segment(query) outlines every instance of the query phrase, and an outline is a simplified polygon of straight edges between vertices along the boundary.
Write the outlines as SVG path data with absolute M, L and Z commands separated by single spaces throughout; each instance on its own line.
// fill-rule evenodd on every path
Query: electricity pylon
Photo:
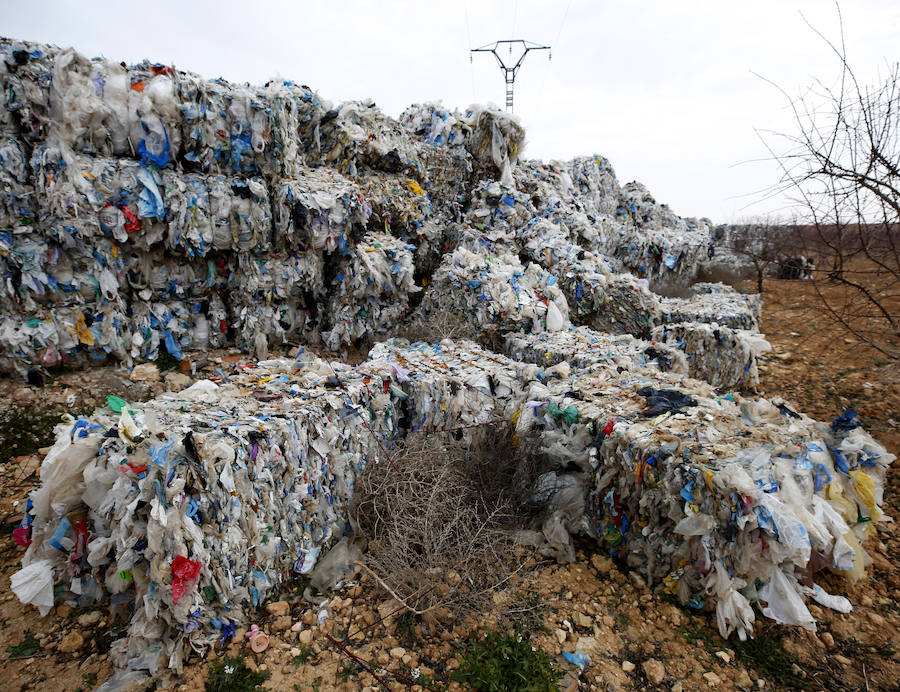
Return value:
M 513 110 L 514 83 L 517 74 L 528 52 L 535 50 L 551 50 L 550 46 L 539 45 L 525 40 L 519 39 L 515 40 L 499 40 L 494 43 L 470 50 L 470 62 L 472 58 L 472 53 L 479 52 L 493 53 L 504 75 L 506 87 L 506 107 L 509 112 Z M 509 66 L 504 62 L 497 49 L 502 45 L 508 45 L 510 57 L 512 53 L 512 44 L 520 44 L 523 51 L 514 65 Z M 552 52 L 548 56 L 552 60 Z

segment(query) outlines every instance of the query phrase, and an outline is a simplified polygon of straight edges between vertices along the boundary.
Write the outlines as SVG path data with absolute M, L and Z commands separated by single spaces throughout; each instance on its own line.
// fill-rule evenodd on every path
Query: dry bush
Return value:
M 413 313 L 397 332 L 396 337 L 407 339 L 410 343 L 423 342 L 431 344 L 447 339 L 455 341 L 462 339 L 476 340 L 476 336 L 470 327 L 465 327 L 466 323 L 458 317 L 442 314 L 437 311 L 425 312 L 420 308 Z
M 440 607 L 451 607 L 455 612 L 477 610 L 490 601 L 492 590 L 510 582 L 521 566 L 514 550 L 513 531 L 522 525 L 527 515 L 528 477 L 531 471 L 523 471 L 518 463 L 519 449 L 513 447 L 511 433 L 492 424 L 483 427 L 452 433 L 411 434 L 389 459 L 369 466 L 357 480 L 351 515 L 356 534 L 369 540 L 363 563 L 385 589 L 412 612 L 422 614 Z

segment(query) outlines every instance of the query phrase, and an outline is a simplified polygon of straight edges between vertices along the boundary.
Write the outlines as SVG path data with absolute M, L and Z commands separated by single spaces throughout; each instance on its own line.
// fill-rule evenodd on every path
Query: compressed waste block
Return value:
M 294 177 L 308 164 L 315 165 L 320 156 L 318 124 L 331 105 L 307 87 L 276 79 L 262 87 L 231 84 L 223 80 L 205 80 L 196 75 L 178 72 L 178 95 L 183 108 L 182 133 L 185 167 L 212 174 L 242 173 L 272 177 L 279 176 Z
M 644 185 L 632 181 L 621 189 L 616 215 L 622 221 L 616 232 L 607 234 L 603 239 L 604 251 L 620 260 L 626 268 L 641 277 L 649 278 L 655 283 L 668 287 L 688 284 L 692 282 L 707 259 L 712 241 L 712 222 L 708 219 L 683 219 L 674 214 L 667 205 L 657 203 Z
M 50 92 L 53 62 L 58 51 L 55 47 L 0 37 L 0 78 L 3 88 L 5 108 L 0 109 L 0 125 L 4 133 L 20 135 L 30 142 L 43 140 L 47 135 L 51 125 Z
M 369 233 L 353 247 L 350 256 L 340 269 L 329 292 L 330 297 L 325 317 L 330 328 L 322 332 L 323 342 L 330 350 L 337 350 L 343 345 L 351 345 L 366 336 L 380 334 L 399 323 L 408 308 L 410 295 L 422 289 L 414 284 L 414 247 L 386 233 Z
M 12 230 L 21 227 L 31 228 L 35 224 L 37 201 L 34 189 L 30 182 L 30 164 L 23 142 L 16 136 L 0 135 L 0 228 Z
M 686 298 L 660 298 L 659 324 L 686 322 L 714 323 L 733 329 L 758 331 L 761 302 L 759 294 L 742 294 L 729 287 L 724 287 L 720 284 L 697 284 L 696 293 Z
M 268 191 L 263 179 L 193 174 L 182 175 L 168 170 L 163 173 L 167 197 L 170 202 L 167 216 L 168 226 L 167 245 L 172 252 L 182 253 L 189 258 L 206 256 L 209 252 L 232 250 L 259 253 L 268 251 L 271 246 L 272 228 L 271 209 Z
M 524 269 L 516 255 L 502 255 L 477 254 L 461 247 L 445 256 L 440 266 L 432 277 L 419 307 L 411 319 L 413 323 L 437 320 L 456 330 L 455 337 L 482 341 L 501 336 L 505 332 L 523 330 L 527 332 L 558 331 L 569 326 L 568 306 L 555 277 L 532 262 Z
M 319 121 L 318 130 L 323 163 L 330 165 L 345 175 L 355 176 L 368 168 L 395 174 L 404 172 L 413 173 L 423 168 L 418 156 L 418 148 L 398 122 L 385 116 L 370 100 L 346 102 L 324 114 Z
M 349 180 L 337 173 L 326 169 L 311 169 L 303 172 L 302 176 L 288 180 L 282 180 L 276 185 L 274 195 L 274 246 L 281 250 L 303 251 L 310 250 L 347 253 L 355 238 L 361 237 L 371 213 L 371 208 L 359 189 Z
M 267 361 L 228 376 L 229 382 L 201 381 L 178 394 L 170 393 L 140 405 L 110 399 L 110 408 L 61 425 L 57 441 L 42 464 L 42 486 L 29 500 L 26 565 L 45 564 L 58 588 L 57 597 L 81 606 L 104 600 L 131 611 L 127 635 L 112 645 L 111 654 L 117 666 L 159 672 L 169 667 L 180 672 L 184 655 L 191 649 L 201 651 L 229 637 L 269 595 L 278 593 L 294 575 L 310 573 L 322 551 L 342 536 L 354 477 L 376 454 L 393 429 L 391 395 L 369 375 L 305 356 L 293 361 Z
M 166 188 L 159 170 L 154 165 L 145 166 L 127 159 L 101 158 L 77 154 L 53 144 L 34 148 L 31 164 L 38 197 L 40 229 L 65 247 L 73 247 L 79 242 L 92 242 L 95 238 L 111 237 L 121 243 L 135 243 L 140 247 L 147 248 L 162 241 L 166 232 L 165 222 L 167 211 Z
M 358 367 L 365 372 L 379 376 L 382 382 L 388 382 L 394 405 L 400 409 L 397 434 L 405 434 L 412 431 L 442 431 L 462 429 L 477 425 L 509 420 L 519 405 L 524 392 L 523 383 L 536 377 L 539 370 L 537 366 L 520 363 L 465 340 L 443 340 L 439 343 L 411 342 L 404 339 L 393 339 L 373 345 L 366 361 Z
M 591 476 L 590 493 L 585 499 L 592 534 L 609 553 L 621 556 L 651 584 L 660 584 L 692 608 L 715 607 L 721 636 L 751 634 L 755 614 L 749 603 L 760 600 L 768 604 L 762 613 L 784 623 L 816 629 L 805 603 L 807 595 L 849 608 L 845 598 L 830 599 L 813 585 L 819 570 L 828 568 L 855 581 L 870 561 L 861 543 L 882 515 L 880 508 L 885 472 L 894 457 L 862 430 L 853 411 L 826 426 L 790 409 L 780 400 L 753 399 L 734 394 L 717 397 L 711 386 L 664 372 L 648 379 L 647 372 L 600 364 L 578 373 L 577 390 L 566 377 L 531 383 L 516 427 L 520 436 L 536 432 L 549 453 L 572 460 Z M 567 421 L 550 413 L 571 408 L 576 412 Z
M 473 105 L 463 114 L 457 112 L 449 113 L 439 103 L 414 104 L 401 114 L 399 120 L 403 127 L 422 138 L 429 144 L 450 147 L 464 146 L 483 170 L 499 176 L 504 185 L 513 186 L 513 171 L 525 146 L 525 131 L 517 117 L 492 105 L 485 106 Z
M 657 326 L 651 333 L 652 340 L 684 352 L 687 358 L 688 371 L 691 376 L 705 381 L 719 389 L 734 389 L 758 384 L 758 357 L 772 348 L 759 332 L 731 328 L 713 323 L 686 322 Z
M 573 329 L 550 333 L 527 334 L 509 333 L 505 339 L 505 353 L 515 360 L 538 364 L 546 368 L 566 362 L 571 368 L 586 368 L 598 363 L 603 363 L 637 369 L 644 367 L 668 372 L 688 374 L 688 363 L 683 352 L 669 345 L 644 341 L 628 335 L 612 335 L 582 326 Z

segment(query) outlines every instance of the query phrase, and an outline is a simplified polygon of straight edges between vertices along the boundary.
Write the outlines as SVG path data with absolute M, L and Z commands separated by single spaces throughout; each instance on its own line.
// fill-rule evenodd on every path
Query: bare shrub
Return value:
M 451 607 L 456 611 L 474 611 L 489 602 L 492 590 L 510 582 L 521 566 L 514 550 L 513 531 L 522 524 L 527 513 L 530 471 L 521 471 L 508 426 L 489 425 L 464 431 L 423 434 L 411 433 L 390 458 L 369 466 L 357 480 L 351 515 L 355 532 L 369 541 L 362 563 L 386 590 L 412 612 L 422 614 L 440 607 Z
M 840 41 L 835 44 L 813 28 L 830 48 L 838 66 L 835 85 L 817 81 L 806 93 L 795 99 L 781 89 L 792 111 L 795 127 L 792 133 L 768 133 L 767 147 L 782 169 L 782 179 L 772 192 L 785 193 L 802 211 L 793 231 L 797 237 L 812 240 L 812 250 L 820 257 L 814 286 L 824 312 L 846 333 L 893 359 L 900 359 L 900 319 L 897 307 L 900 297 L 900 62 L 889 63 L 886 74 L 869 86 L 861 83 L 848 60 L 841 23 Z

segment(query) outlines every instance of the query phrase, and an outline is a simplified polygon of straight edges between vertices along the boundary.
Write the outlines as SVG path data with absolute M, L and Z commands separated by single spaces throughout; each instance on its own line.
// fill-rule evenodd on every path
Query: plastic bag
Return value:
M 798 592 L 798 588 L 795 581 L 789 579 L 781 569 L 775 569 L 769 581 L 758 592 L 759 598 L 769 604 L 762 609 L 763 614 L 779 623 L 800 626 L 810 631 L 815 632 L 817 628 L 814 619 L 807 608 Z
M 354 572 L 359 568 L 354 564 L 362 559 L 361 549 L 348 537 L 343 537 L 337 544 L 330 549 L 323 559 L 318 562 L 310 574 L 310 584 L 320 591 L 332 590 L 340 581 Z
M 53 582 L 53 566 L 51 560 L 38 560 L 23 568 L 12 575 L 11 580 L 11 589 L 22 603 L 36 605 L 42 617 L 47 615 L 54 605 Z

